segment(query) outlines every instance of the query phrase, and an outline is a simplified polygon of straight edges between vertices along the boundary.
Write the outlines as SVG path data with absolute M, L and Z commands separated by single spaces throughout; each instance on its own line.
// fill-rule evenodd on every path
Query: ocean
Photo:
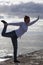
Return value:
M 28 30 L 22 37 L 18 38 L 18 55 L 21 54 L 30 53 L 30 52 L 38 50 L 43 49 L 43 20 L 41 18 L 39 21 L 31 26 L 28 27 Z M 1 34 L 3 27 L 4 26 L 0 26 L 0 57 L 9 56 L 13 56 L 13 49 L 12 42 L 10 38 L 2 37 Z M 0 61 L 4 61 L 2 60 L 0 60 Z M 10 29 L 11 29 L 11 28 L 10 27 Z M 4 60 L 5 60 L 5 59 L 4 58 Z

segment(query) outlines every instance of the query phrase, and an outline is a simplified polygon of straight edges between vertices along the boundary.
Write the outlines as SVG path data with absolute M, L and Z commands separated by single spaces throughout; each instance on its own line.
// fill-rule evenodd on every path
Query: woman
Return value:
M 35 21 L 31 22 L 30 21 L 30 17 L 29 16 L 25 16 L 24 18 L 24 22 L 14 23 L 7 23 L 6 21 L 2 20 L 0 21 L 4 23 L 4 27 L 2 32 L 2 36 L 6 37 L 10 37 L 12 41 L 14 52 L 14 62 L 20 63 L 21 62 L 17 60 L 17 38 L 21 37 L 26 31 L 27 33 L 28 27 L 29 26 L 33 24 L 39 20 L 39 15 L 38 17 Z M 7 33 L 6 30 L 8 25 L 20 26 L 19 29 L 15 30 L 12 31 Z

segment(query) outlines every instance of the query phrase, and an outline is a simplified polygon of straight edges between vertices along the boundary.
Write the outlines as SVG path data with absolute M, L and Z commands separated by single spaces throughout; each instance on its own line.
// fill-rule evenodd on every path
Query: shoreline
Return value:
M 43 49 L 39 50 L 29 53 L 25 54 L 23 54 L 18 56 L 18 60 L 20 60 L 20 63 L 18 64 L 23 65 L 43 65 Z M 0 61 L 0 65 L 15 65 L 14 61 L 13 63 L 13 58 L 9 58 L 8 60 L 1 62 Z

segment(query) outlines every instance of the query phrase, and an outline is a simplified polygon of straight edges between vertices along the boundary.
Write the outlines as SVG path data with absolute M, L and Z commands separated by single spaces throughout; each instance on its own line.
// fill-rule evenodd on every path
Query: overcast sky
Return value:
M 33 0 L 24 0 L 26 1 L 22 0 L 0 0 L 0 19 L 4 19 L 5 17 L 10 18 L 14 18 L 16 16 L 21 18 L 25 16 L 23 15 L 29 15 L 31 17 L 37 17 L 39 14 L 40 18 L 43 18 L 43 0 L 35 0 L 37 1 Z

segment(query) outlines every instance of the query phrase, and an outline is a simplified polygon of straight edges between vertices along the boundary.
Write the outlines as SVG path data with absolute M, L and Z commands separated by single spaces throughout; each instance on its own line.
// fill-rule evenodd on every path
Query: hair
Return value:
M 26 15 L 25 14 L 24 21 L 26 21 L 26 19 L 29 19 L 30 22 L 30 17 Z

